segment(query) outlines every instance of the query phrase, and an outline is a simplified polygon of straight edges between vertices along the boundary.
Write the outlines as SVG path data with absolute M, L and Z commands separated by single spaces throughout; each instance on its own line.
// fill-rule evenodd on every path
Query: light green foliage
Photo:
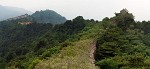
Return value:
M 32 62 L 29 66 L 28 69 L 34 69 L 34 66 L 41 61 L 38 59 L 36 59 L 33 61 Z
M 89 54 L 90 44 L 91 44 L 93 40 L 89 39 L 87 40 L 81 40 L 71 43 L 74 45 L 69 46 L 71 45 L 69 45 L 61 50 L 60 53 L 53 55 L 51 56 L 53 57 L 49 57 L 48 60 L 44 60 L 36 65 L 35 68 L 36 69 L 97 69 L 97 68 L 92 62 L 90 56 L 89 58 Z
M 50 57 L 54 54 L 59 53 L 59 48 L 55 47 L 53 48 L 51 48 L 44 52 L 41 57 L 43 59 L 49 57 Z

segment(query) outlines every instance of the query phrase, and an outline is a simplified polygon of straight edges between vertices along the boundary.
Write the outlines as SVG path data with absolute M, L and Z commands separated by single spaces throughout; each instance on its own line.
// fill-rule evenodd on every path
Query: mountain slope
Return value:
M 97 24 L 91 23 L 91 24 L 87 22 L 88 25 L 82 30 L 86 30 L 87 31 L 83 31 L 77 35 L 81 35 L 80 40 L 74 41 L 69 41 L 69 45 L 68 43 L 67 47 L 63 48 L 60 52 L 60 53 L 52 55 L 53 56 L 47 59 L 49 60 L 45 60 L 39 61 L 39 62 L 35 67 L 35 69 L 50 69 L 48 68 L 53 69 L 99 69 L 96 65 L 95 67 L 94 61 L 95 63 L 94 55 L 94 51 L 93 47 L 95 47 L 96 43 L 95 45 L 95 40 L 98 34 L 101 35 L 103 31 L 103 26 L 102 28 L 101 24 Z
M 53 56 L 46 61 L 43 61 L 38 64 L 37 65 L 36 67 L 35 65 L 35 69 L 50 69 L 48 68 L 53 69 L 97 69 L 97 68 L 94 63 L 92 63 L 90 55 L 90 50 L 89 50 L 91 46 L 91 45 L 93 42 L 93 40 L 89 39 L 87 40 L 82 40 L 75 42 L 72 43 L 72 47 L 71 45 L 65 48 L 61 51 L 60 52 L 59 54 Z
M 28 13 L 29 14 L 33 13 L 31 12 L 21 8 L 14 7 L 2 6 L 0 4 L 0 21 L 3 20 L 14 17 Z
M 40 10 L 42 11 L 37 11 L 33 14 L 30 16 L 34 19 L 32 20 L 35 21 L 37 23 L 50 23 L 57 24 L 64 23 L 67 19 L 59 14 L 52 10 L 43 10 L 45 11 Z
M 26 25 L 19 24 L 18 21 L 22 21 L 22 19 L 13 20 L 9 21 L 4 21 L 0 23 L 3 25 L 0 25 L 1 26 L 0 33 L 3 33 L 1 34 L 0 35 L 0 49 L 0 57 L 1 55 L 0 62 L 0 67 L 1 69 L 8 68 L 13 69 L 12 67 L 14 66 L 20 69 L 26 69 L 31 67 L 33 61 L 37 58 L 44 59 L 48 56 L 52 56 L 51 55 L 51 54 L 59 52 L 60 48 L 59 48 L 65 41 L 69 39 L 72 40 L 76 40 L 79 38 L 75 39 L 73 38 L 77 36 L 75 34 L 79 33 L 85 26 L 84 20 L 83 17 L 80 16 L 78 17 L 71 21 L 71 20 L 66 21 L 64 24 L 55 25 L 53 26 L 52 24 L 48 23 L 44 24 L 42 23 L 38 23 L 34 22 L 30 24 Z M 23 19 L 23 21 L 26 21 L 26 19 Z M 48 55 L 47 54 L 47 49 L 48 51 Z M 49 51 L 50 49 L 50 53 Z
M 81 16 L 79 16 L 72 20 L 68 20 L 65 22 L 66 23 L 53 25 L 49 23 L 38 23 L 34 22 L 30 24 L 24 25 L 16 23 L 19 21 L 23 21 L 21 19 L 9 21 L 4 22 L 2 27 L 0 27 L 0 62 L 0 69 L 95 69 L 99 68 L 104 69 L 150 69 L 150 35 L 148 30 L 150 30 L 149 25 L 150 27 L 150 22 L 135 22 L 134 20 L 134 16 L 125 9 L 124 9 L 119 12 L 121 13 L 116 13 L 114 17 L 110 18 L 105 18 L 100 22 L 92 20 L 86 20 Z M 24 22 L 27 19 L 23 19 Z

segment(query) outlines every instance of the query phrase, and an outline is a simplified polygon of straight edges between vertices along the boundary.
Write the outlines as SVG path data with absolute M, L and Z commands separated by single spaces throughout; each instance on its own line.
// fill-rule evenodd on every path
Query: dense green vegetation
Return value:
M 93 46 L 94 48 L 96 44 L 94 43 L 96 42 L 95 39 L 103 33 L 103 25 L 102 27 L 101 23 L 96 23 L 97 21 L 84 20 L 85 24 L 85 27 L 81 30 L 80 31 L 80 32 L 73 35 L 73 38 L 69 37 L 69 39 L 68 39 L 63 43 L 63 47 L 60 51 L 59 53 L 54 54 L 50 57 L 46 57 L 48 58 L 45 60 L 41 60 L 35 65 L 35 69 L 99 69 L 97 68 L 99 67 L 95 66 L 94 61 L 94 57 L 93 55 L 94 51 Z
M 149 42 L 149 38 L 148 29 L 149 31 L 148 26 L 149 25 L 147 22 L 141 23 L 136 23 L 134 20 L 134 16 L 125 9 L 119 12 L 121 13 L 116 13 L 116 16 L 112 17 L 113 18 L 107 19 L 105 18 L 102 22 L 106 29 L 105 33 L 97 39 L 97 46 L 96 55 L 95 57 L 97 61 L 96 65 L 97 64 L 102 69 L 149 69 L 150 67 L 149 58 L 150 60 L 150 51 Z M 137 26 L 140 24 L 142 26 Z M 106 23 L 107 25 L 107 26 L 105 25 Z M 109 22 L 109 26 L 108 24 Z M 144 34 L 143 32 L 144 30 Z
M 0 35 L 1 41 L 0 39 L 1 46 L 0 44 L 1 52 L 1 58 L 0 62 L 1 62 L 0 66 L 1 68 L 14 66 L 20 69 L 23 69 L 32 68 L 32 64 L 36 63 L 39 60 L 37 59 L 44 59 L 51 56 L 51 54 L 58 53 L 61 48 L 65 47 L 67 43 L 63 43 L 66 39 L 75 40 L 79 38 L 73 39 L 75 38 L 75 34 L 77 33 L 85 27 L 85 23 L 83 18 L 82 16 L 78 16 L 80 17 L 76 17 L 73 21 L 69 20 L 64 23 L 65 24 L 53 25 L 49 23 L 43 24 L 45 23 L 39 23 L 33 22 L 30 24 L 26 25 L 18 24 L 19 21 L 23 22 L 24 21 L 29 21 L 30 18 L 19 19 L 10 21 L 5 21 L 1 22 L 0 27 L 1 25 L 0 33 L 3 33 Z M 37 60 L 35 60 L 36 58 Z
M 18 19 L 17 20 L 5 21 L 0 22 L 0 69 L 5 69 L 3 68 L 10 69 L 50 69 L 48 68 L 57 69 L 65 69 L 70 68 L 77 69 L 81 68 L 82 69 L 97 69 L 96 64 L 99 68 L 104 69 L 149 69 L 150 67 L 150 33 L 149 29 L 150 23 L 149 21 L 138 22 L 134 21 L 134 16 L 125 9 L 123 9 L 119 13 L 115 13 L 115 16 L 110 18 L 106 17 L 101 21 L 96 21 L 92 19 L 90 20 L 86 20 L 81 16 L 79 16 L 72 20 L 68 20 L 65 22 L 61 24 L 56 24 L 57 22 L 61 23 L 59 16 L 55 15 L 50 15 L 50 13 L 56 13 L 53 11 L 48 11 L 50 10 L 42 11 L 38 11 L 32 15 L 26 18 Z M 94 59 L 91 60 L 91 58 L 89 54 L 90 47 L 91 49 L 91 43 L 93 46 L 95 42 L 96 48 L 95 55 L 95 59 L 96 61 L 94 66 L 94 62 L 93 64 Z M 21 24 L 17 22 L 31 22 L 31 24 Z M 56 19 L 57 20 L 52 19 L 51 21 L 51 17 Z

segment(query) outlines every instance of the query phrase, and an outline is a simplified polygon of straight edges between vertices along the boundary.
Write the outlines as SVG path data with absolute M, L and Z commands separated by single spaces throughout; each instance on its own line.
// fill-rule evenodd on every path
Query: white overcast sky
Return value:
M 35 12 L 37 10 L 43 10 L 48 9 L 53 10 L 64 16 L 68 19 L 76 18 L 74 17 L 81 15 L 79 16 L 84 16 L 84 18 L 89 19 L 93 19 L 100 20 L 104 18 L 105 17 L 113 17 L 115 12 L 119 12 L 121 9 L 126 8 L 134 15 L 136 20 L 141 20 L 139 21 L 146 20 L 150 20 L 150 0 L 0 0 L 0 5 L 6 6 L 10 6 L 23 8 L 30 11 Z

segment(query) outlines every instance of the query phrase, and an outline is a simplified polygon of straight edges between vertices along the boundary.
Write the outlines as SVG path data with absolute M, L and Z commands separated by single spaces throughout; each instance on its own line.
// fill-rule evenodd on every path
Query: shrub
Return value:
M 102 60 L 96 63 L 96 65 L 97 65 L 102 69 L 119 69 L 118 66 L 118 65 L 114 60 L 110 59 L 105 59 L 103 60 Z
M 35 61 L 34 59 L 30 65 L 29 65 L 28 69 L 34 69 L 34 66 L 41 61 L 39 59 L 35 59 Z
M 143 67 L 144 61 L 144 56 L 141 54 L 137 54 L 137 55 L 129 57 L 129 64 L 134 67 Z
M 49 49 L 42 54 L 42 59 L 48 57 L 50 57 L 52 54 L 59 53 L 59 48 L 55 47 L 50 49 Z

